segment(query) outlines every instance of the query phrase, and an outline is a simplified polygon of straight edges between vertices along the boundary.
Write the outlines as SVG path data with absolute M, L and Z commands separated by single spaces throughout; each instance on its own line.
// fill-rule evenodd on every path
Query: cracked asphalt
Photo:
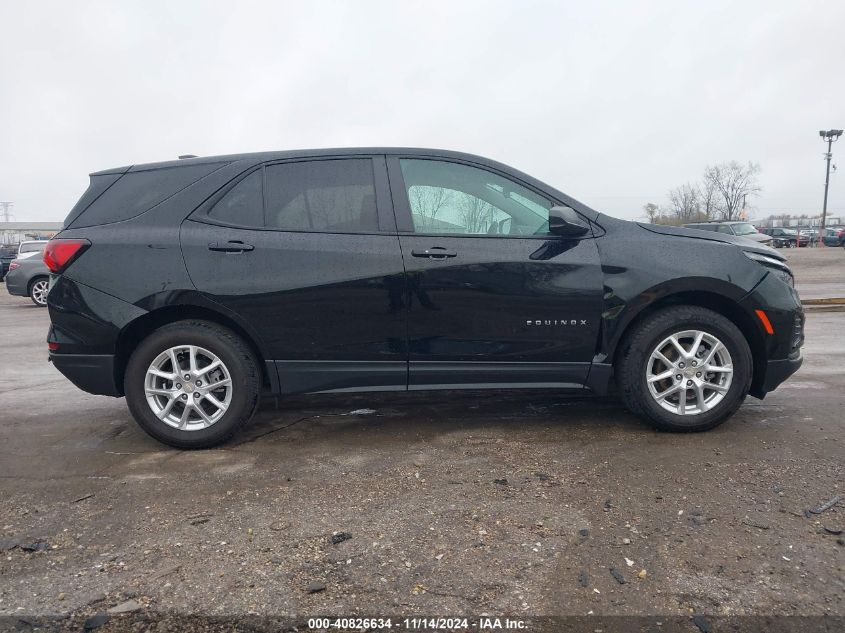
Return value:
M 47 311 L 1 292 L 0 333 L 4 359 L 0 394 L 0 620 L 7 623 L 38 615 L 88 617 L 130 600 L 133 612 L 220 615 L 425 615 L 488 614 L 524 617 L 547 615 L 845 615 L 843 566 L 845 501 L 809 518 L 804 512 L 842 494 L 845 457 L 845 312 L 808 312 L 804 368 L 764 402 L 750 398 L 733 419 L 711 432 L 689 435 L 658 433 L 642 424 L 616 401 L 544 391 L 312 396 L 265 402 L 251 426 L 228 445 L 216 450 L 180 452 L 154 442 L 133 423 L 122 400 L 87 395 L 73 387 L 46 360 Z M 118 630 L 116 617 L 101 630 Z

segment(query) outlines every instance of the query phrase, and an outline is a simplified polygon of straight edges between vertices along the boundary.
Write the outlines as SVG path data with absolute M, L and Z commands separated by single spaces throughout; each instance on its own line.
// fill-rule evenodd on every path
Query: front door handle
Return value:
M 231 240 L 225 243 L 221 243 L 215 242 L 208 245 L 209 250 L 218 252 L 237 253 L 249 252 L 254 250 L 254 246 L 243 242 L 239 240 Z
M 457 252 L 449 250 L 443 247 L 435 246 L 425 250 L 412 250 L 412 255 L 415 257 L 423 257 L 431 259 L 443 259 L 457 256 Z

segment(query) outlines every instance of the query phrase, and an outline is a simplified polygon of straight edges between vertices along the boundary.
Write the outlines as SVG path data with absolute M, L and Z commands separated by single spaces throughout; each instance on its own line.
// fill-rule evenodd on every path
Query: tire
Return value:
M 616 362 L 617 380 L 624 403 L 633 412 L 661 431 L 696 432 L 712 429 L 726 420 L 739 408 L 749 391 L 752 375 L 752 358 L 749 346 L 744 336 L 732 322 L 720 314 L 708 309 L 695 306 L 678 306 L 660 310 L 635 326 L 626 336 Z M 672 343 L 663 346 L 671 335 L 702 332 L 703 357 L 687 356 L 686 363 Z M 715 349 L 711 364 L 715 372 L 698 372 L 697 362 L 706 362 L 710 351 Z M 665 363 L 651 355 L 658 349 L 667 351 L 663 358 L 685 365 L 682 370 L 676 364 L 668 368 Z M 696 336 L 688 334 L 678 339 L 682 348 L 691 352 Z M 668 379 L 648 381 L 649 371 L 655 376 L 672 373 Z M 708 389 L 702 381 L 723 388 L 723 392 Z M 732 366 L 729 385 L 727 375 L 728 363 Z M 684 402 L 684 414 L 680 414 L 682 391 Z M 671 394 L 659 400 L 664 389 Z M 702 398 L 704 406 L 697 405 Z
M 786 248 L 792 248 L 796 247 L 796 243 L 789 241 L 788 240 Z
M 159 328 L 142 341 L 131 355 L 125 372 L 124 389 L 129 410 L 136 421 L 150 436 L 165 444 L 178 448 L 195 449 L 213 447 L 226 441 L 251 419 L 258 407 L 260 394 L 261 376 L 258 359 L 248 345 L 233 332 L 212 322 L 192 320 L 176 322 Z M 180 377 L 175 378 L 171 351 L 174 347 Z M 196 371 L 190 371 L 190 357 L 193 353 L 195 359 Z M 202 371 L 213 364 L 213 358 L 220 362 L 220 366 Z M 209 391 L 210 385 L 224 385 Z M 183 380 L 188 371 L 191 375 L 190 380 Z M 147 372 L 155 366 L 157 373 Z
M 35 305 L 39 307 L 46 307 L 47 303 L 47 295 L 49 288 L 49 277 L 40 276 L 34 278 L 30 281 L 28 293 L 30 298 Z

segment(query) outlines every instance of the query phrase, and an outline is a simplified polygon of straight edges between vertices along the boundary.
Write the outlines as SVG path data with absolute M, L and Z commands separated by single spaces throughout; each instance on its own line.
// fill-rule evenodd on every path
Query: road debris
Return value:
M 126 601 L 112 607 L 107 610 L 108 614 L 117 614 L 128 613 L 136 611 L 141 609 L 142 605 L 137 601 L 132 599 Z
M 832 508 L 840 502 L 844 498 L 840 495 L 837 495 L 830 500 L 815 508 L 808 509 L 807 512 L 816 515 L 821 514 Z
M 73 503 L 77 503 L 91 498 L 95 496 L 94 493 L 88 493 L 78 498 L 73 500 Z
M 493 482 L 495 484 L 506 486 L 508 485 L 508 481 L 505 477 L 500 479 L 494 479 Z
M 39 552 L 48 550 L 51 548 L 47 542 L 39 540 L 31 543 L 27 544 L 20 545 L 20 549 L 27 552 Z
M 335 532 L 331 535 L 331 543 L 336 545 L 352 538 L 352 534 L 350 532 L 341 531 Z
M 632 567 L 634 565 L 634 561 L 625 557 L 624 559 L 626 564 L 628 567 Z
M 647 575 L 647 571 L 644 569 L 643 569 L 638 572 L 637 577 L 642 580 L 646 579 Z
M 587 587 L 589 584 L 589 577 L 586 571 L 582 570 L 579 574 L 578 579 L 579 585 L 582 587 Z
M 614 566 L 609 568 L 610 573 L 616 581 L 620 584 L 627 584 L 624 577 Z
M 700 615 L 696 615 L 692 617 L 692 623 L 703 633 L 711 633 L 712 628 L 708 620 L 704 616 Z
M 580 536 L 585 538 L 589 536 L 589 529 L 585 528 L 583 528 L 579 530 L 579 534 Z
M 373 409 L 369 408 L 364 408 L 360 409 L 353 410 L 344 415 L 371 415 L 376 413 L 377 411 Z
M 763 530 L 767 530 L 771 527 L 769 525 L 746 518 L 742 520 L 742 524 L 750 527 L 754 527 Z
M 322 582 L 318 581 L 312 581 L 307 585 L 306 590 L 309 594 L 319 593 L 326 589 L 326 584 Z
M 86 631 L 90 631 L 98 628 L 104 625 L 109 621 L 110 617 L 107 613 L 99 613 L 95 615 L 86 619 L 83 625 L 83 629 Z
M 839 528 L 831 528 L 826 526 L 822 526 L 824 531 L 832 535 L 839 535 L 843 534 L 843 529 Z

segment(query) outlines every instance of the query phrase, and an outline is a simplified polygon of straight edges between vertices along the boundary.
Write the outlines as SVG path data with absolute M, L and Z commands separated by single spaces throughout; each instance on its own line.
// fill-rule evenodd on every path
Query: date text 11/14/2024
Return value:
M 428 617 L 415 617 L 398 619 L 388 618 L 309 618 L 308 623 L 308 629 L 316 631 L 347 630 L 366 630 L 391 629 L 445 631 L 489 630 L 526 630 L 527 624 L 524 620 L 493 617 L 482 617 L 474 621 L 468 618 Z

